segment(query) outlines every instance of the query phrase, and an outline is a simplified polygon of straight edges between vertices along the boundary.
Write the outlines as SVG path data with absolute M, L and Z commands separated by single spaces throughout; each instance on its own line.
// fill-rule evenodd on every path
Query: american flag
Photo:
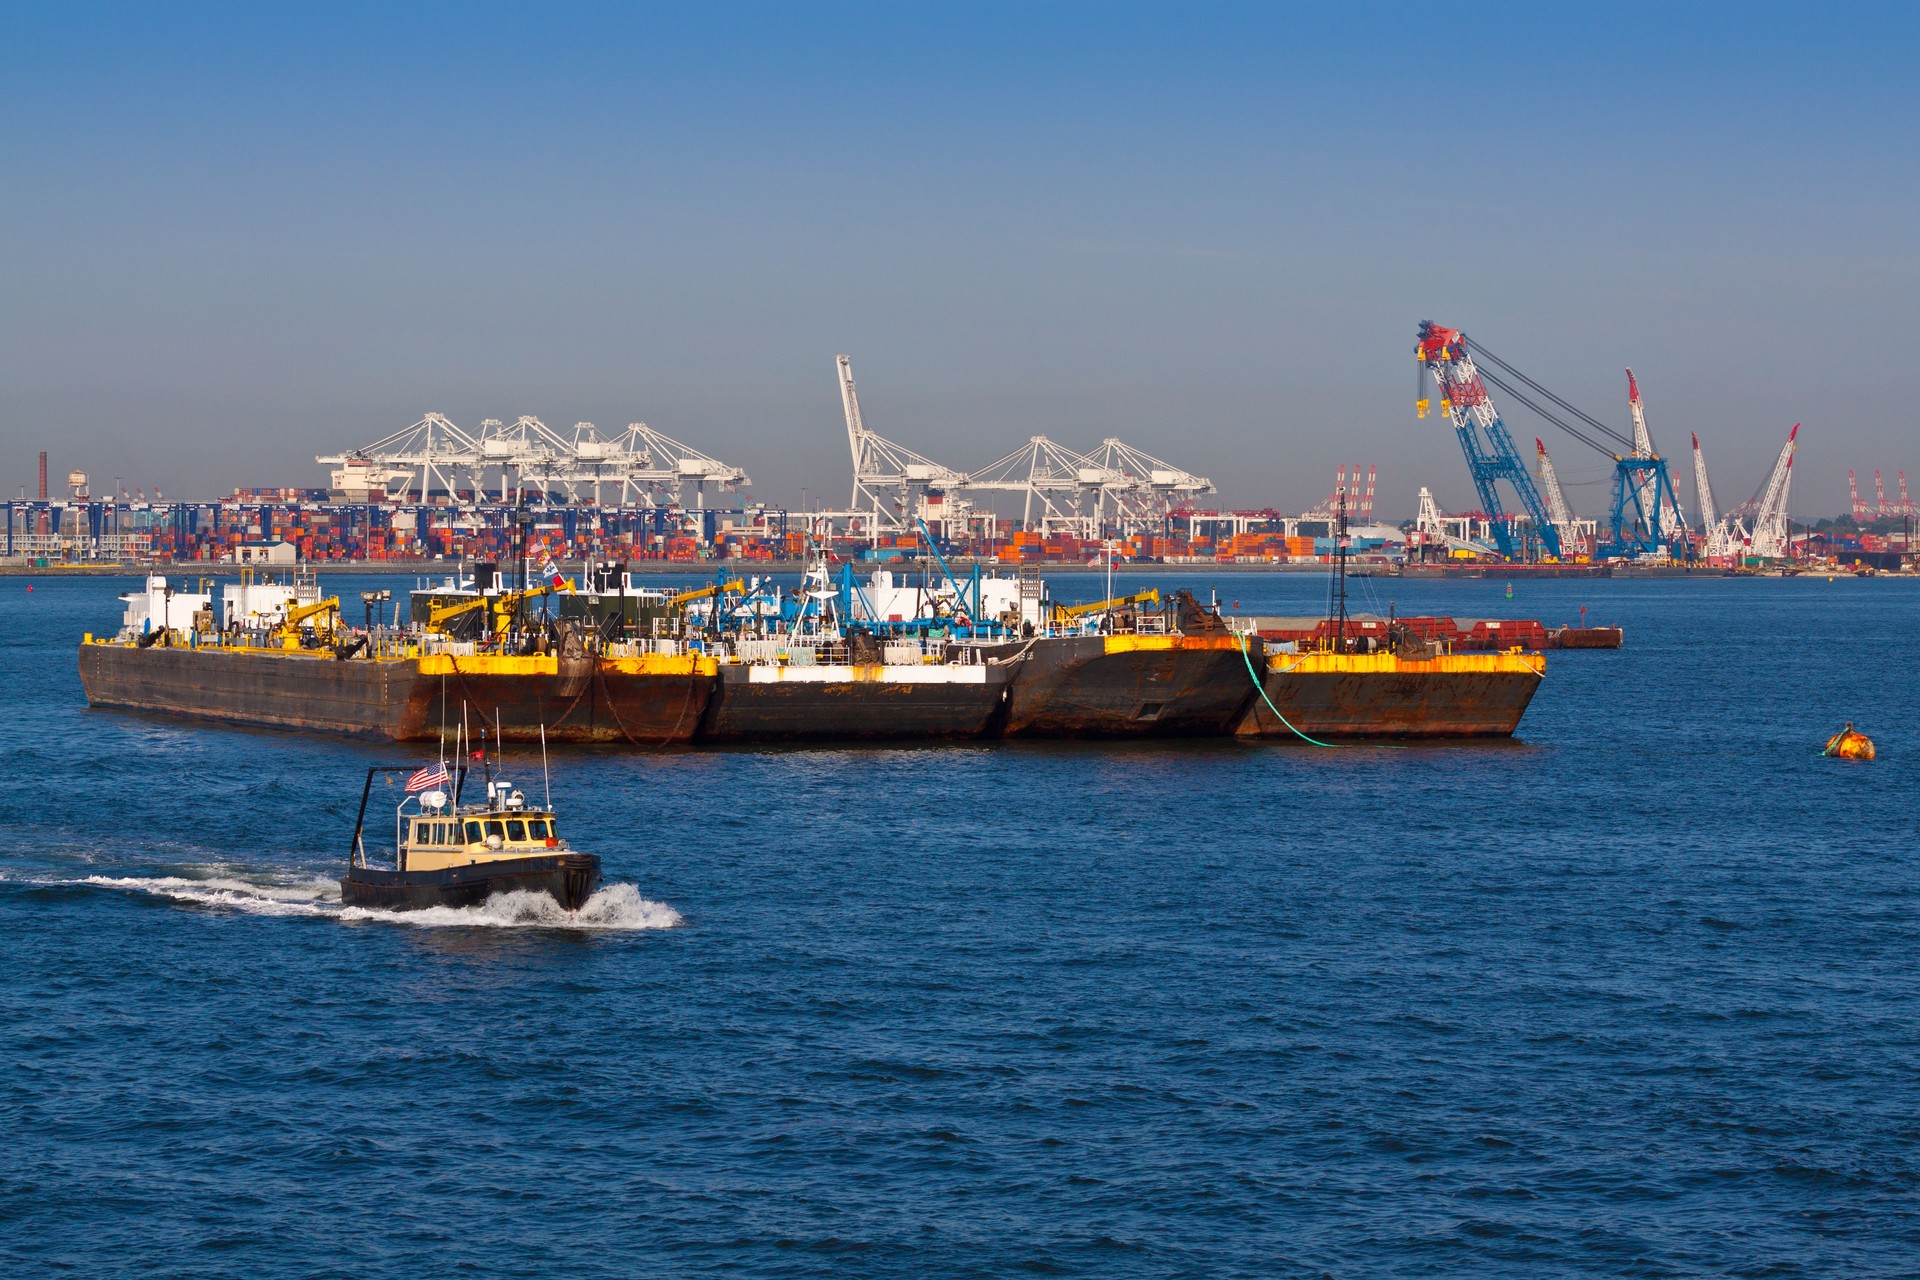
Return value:
M 410 775 L 407 780 L 405 790 L 409 793 L 424 791 L 436 786 L 447 784 L 451 779 L 444 763 L 427 765 Z

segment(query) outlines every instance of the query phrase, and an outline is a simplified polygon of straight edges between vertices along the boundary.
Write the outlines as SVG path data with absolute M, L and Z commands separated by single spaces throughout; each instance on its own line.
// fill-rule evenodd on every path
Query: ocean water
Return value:
M 1920 582 L 1842 580 L 1559 582 L 1356 582 L 1356 606 L 1603 622 L 1628 628 L 1622 652 L 1556 654 L 1516 743 L 1386 749 L 1223 743 L 554 753 L 551 786 L 573 843 L 603 855 L 609 884 L 576 920 L 531 900 L 410 917 L 341 910 L 336 885 L 365 765 L 419 753 L 326 738 L 211 728 L 85 709 L 73 644 L 118 619 L 112 582 L 0 578 L 6 820 L 0 827 L 0 1265 L 8 1275 L 275 1277 L 564 1276 L 1867 1276 L 1920 1274 L 1920 896 L 1916 896 Z M 1326 585 L 1312 577 L 1184 578 L 1256 612 L 1316 612 Z M 1849 718 L 1879 742 L 1873 765 L 1821 760 L 1819 746 Z M 1062 592 L 1091 599 L 1104 584 L 1084 574 Z

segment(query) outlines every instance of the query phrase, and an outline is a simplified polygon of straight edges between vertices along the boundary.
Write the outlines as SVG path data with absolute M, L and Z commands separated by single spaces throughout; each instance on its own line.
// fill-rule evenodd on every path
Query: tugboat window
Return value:
M 526 838 L 525 822 L 518 820 L 511 820 L 506 823 L 507 831 L 507 838 L 512 841 L 519 842 L 524 842 Z
M 543 841 L 549 837 L 546 820 L 532 820 L 527 823 L 530 838 L 537 841 Z
M 468 821 L 465 825 L 465 835 L 468 843 L 480 843 L 484 837 L 480 821 Z
M 502 836 L 504 839 L 504 830 L 502 822 L 498 820 L 488 820 L 485 825 L 487 835 L 492 836 Z

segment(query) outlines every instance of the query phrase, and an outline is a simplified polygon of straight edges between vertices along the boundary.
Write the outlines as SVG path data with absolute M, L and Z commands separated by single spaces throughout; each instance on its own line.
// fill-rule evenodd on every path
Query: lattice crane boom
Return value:
M 1550 518 L 1564 548 L 1573 544 L 1578 539 L 1574 516 L 1561 488 L 1555 469 L 1543 441 L 1536 436 L 1537 468 L 1542 490 L 1546 500 Z
M 1503 517 L 1498 483 L 1504 479 L 1515 492 L 1548 554 L 1558 558 L 1562 553 L 1559 537 L 1545 504 L 1521 460 L 1510 435 L 1492 403 L 1462 333 L 1424 320 L 1420 325 L 1417 357 L 1432 375 L 1440 391 L 1442 411 L 1453 424 L 1484 510 L 1492 517 L 1495 539 L 1503 556 L 1512 559 L 1522 550 L 1513 519 Z
M 1788 515 L 1792 465 L 1796 449 L 1797 432 L 1800 424 L 1796 423 L 1790 432 L 1756 504 L 1750 539 L 1750 554 L 1766 558 L 1781 558 L 1788 553 L 1790 542 Z
M 1631 368 L 1627 368 L 1630 414 L 1633 425 L 1633 457 L 1640 459 L 1654 459 L 1659 457 L 1652 440 L 1637 380 Z M 1661 526 L 1670 531 L 1684 529 L 1686 522 L 1674 496 L 1659 496 L 1657 476 L 1649 475 L 1639 489 L 1639 508 L 1649 512 L 1659 506 Z
M 1716 506 L 1697 433 L 1691 433 L 1693 468 L 1697 500 L 1702 530 L 1711 530 L 1717 521 Z

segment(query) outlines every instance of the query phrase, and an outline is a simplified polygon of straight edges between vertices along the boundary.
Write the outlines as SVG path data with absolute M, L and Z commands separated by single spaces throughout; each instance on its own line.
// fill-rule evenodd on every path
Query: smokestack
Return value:
M 48 454 L 42 450 L 39 454 L 38 489 L 38 500 L 44 502 L 48 499 L 48 491 L 47 470 Z

